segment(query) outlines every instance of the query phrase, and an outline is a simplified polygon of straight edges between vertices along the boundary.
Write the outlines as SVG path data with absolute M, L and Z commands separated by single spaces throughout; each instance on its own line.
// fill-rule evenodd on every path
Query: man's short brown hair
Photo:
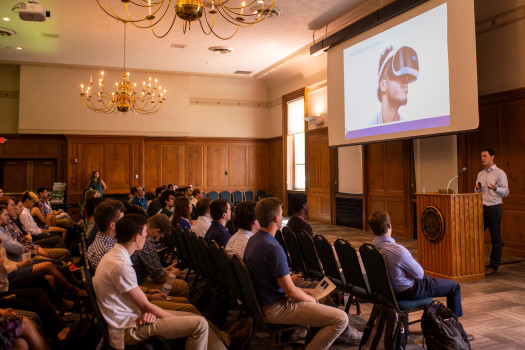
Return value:
M 96 207 L 94 215 L 95 222 L 100 232 L 106 231 L 111 223 L 116 223 L 118 220 L 121 212 L 124 213 L 125 209 L 123 203 L 117 200 L 110 199 L 106 199 Z
M 161 234 L 166 236 L 170 234 L 171 230 L 171 224 L 170 220 L 166 215 L 162 214 L 158 214 L 151 216 L 148 220 L 148 226 L 154 229 L 159 229 L 160 233 Z
M 388 213 L 384 210 L 374 212 L 368 219 L 368 222 L 372 230 L 376 236 L 381 236 L 387 233 L 391 223 L 391 219 Z
M 194 188 L 192 192 L 192 196 L 194 197 L 198 194 L 202 193 L 202 190 L 200 188 L 196 187 L 197 188 Z
M 275 216 L 280 215 L 280 209 L 282 208 L 282 204 L 281 200 L 276 197 L 268 197 L 259 201 L 256 206 L 255 210 L 255 214 L 258 221 L 261 227 L 268 227 L 273 221 Z
M 197 216 L 204 216 L 209 209 L 210 209 L 210 205 L 212 201 L 212 199 L 210 198 L 201 198 L 197 203 L 195 208 Z

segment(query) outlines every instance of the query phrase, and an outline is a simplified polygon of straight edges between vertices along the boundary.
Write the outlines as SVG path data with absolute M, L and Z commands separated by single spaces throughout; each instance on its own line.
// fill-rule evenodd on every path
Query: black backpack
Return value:
M 454 313 L 440 302 L 435 301 L 425 308 L 421 321 L 421 325 L 426 344 L 429 350 L 437 349 L 442 350 L 469 350 L 471 349 L 468 337 L 457 317 Z

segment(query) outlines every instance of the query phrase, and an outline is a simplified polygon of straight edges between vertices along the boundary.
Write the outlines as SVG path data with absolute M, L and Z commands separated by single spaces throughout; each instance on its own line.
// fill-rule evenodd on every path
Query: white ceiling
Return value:
M 313 30 L 317 39 L 334 28 L 392 1 L 384 0 L 276 0 L 274 5 L 282 10 L 281 15 L 247 28 L 240 28 L 235 38 L 225 41 L 221 40 L 212 35 L 205 35 L 197 22 L 193 22 L 189 32 L 182 34 L 182 21 L 178 19 L 170 33 L 163 39 L 155 38 L 149 29 L 139 29 L 129 24 L 127 29 L 126 64 L 128 68 L 138 70 L 180 72 L 219 75 L 232 75 L 236 70 L 259 72 L 312 42 Z M 0 27 L 9 28 L 16 31 L 16 35 L 9 37 L 0 37 L 0 62 L 55 64 L 70 66 L 76 65 L 100 68 L 123 67 L 123 24 L 105 14 L 99 7 L 96 0 L 38 0 L 52 15 L 44 22 L 33 22 L 23 21 L 10 9 L 21 0 L 0 0 L 0 18 L 9 17 L 10 21 L 6 22 L 0 19 Z M 215 54 L 209 51 L 208 46 L 230 46 L 234 52 L 225 55 Z M 226 34 L 231 31 L 231 25 L 221 26 L 217 23 L 217 30 Z M 43 34 L 58 34 L 58 38 L 43 37 Z M 121 0 L 109 0 L 117 8 Z M 172 44 L 186 46 L 183 48 L 169 48 Z M 15 50 L 18 45 L 23 50 Z M 104 4 L 107 0 L 99 0 Z

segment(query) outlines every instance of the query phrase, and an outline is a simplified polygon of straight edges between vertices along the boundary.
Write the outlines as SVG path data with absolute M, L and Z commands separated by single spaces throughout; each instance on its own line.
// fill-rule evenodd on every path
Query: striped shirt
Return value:
M 97 234 L 92 244 L 88 248 L 88 259 L 94 272 L 95 271 L 100 261 L 106 253 L 110 251 L 115 246 L 116 242 L 116 237 L 112 238 L 108 236 Z
M 242 259 L 244 255 L 245 248 L 249 238 L 253 236 L 253 232 L 242 229 L 239 229 L 230 239 L 225 247 L 226 251 L 232 255 L 236 254 Z

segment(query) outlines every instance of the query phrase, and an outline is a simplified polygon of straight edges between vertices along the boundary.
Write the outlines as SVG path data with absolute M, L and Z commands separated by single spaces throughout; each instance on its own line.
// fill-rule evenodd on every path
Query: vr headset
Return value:
M 396 50 L 392 50 L 387 56 L 383 62 L 378 74 L 378 84 L 385 69 L 390 69 L 389 73 L 391 72 L 395 77 L 402 78 L 400 77 L 407 78 L 408 83 L 414 82 L 419 77 L 419 65 L 418 56 L 415 50 L 407 46 L 403 46 Z

